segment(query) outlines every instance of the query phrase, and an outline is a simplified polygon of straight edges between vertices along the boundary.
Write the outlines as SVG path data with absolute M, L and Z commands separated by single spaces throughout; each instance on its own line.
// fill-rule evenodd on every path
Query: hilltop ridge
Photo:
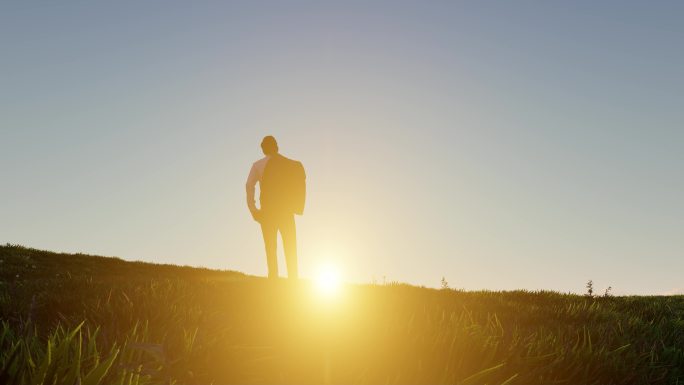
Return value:
M 251 276 L 237 271 L 212 269 L 201 267 L 186 266 L 139 261 L 130 261 L 119 258 L 78 253 L 65 253 L 42 250 L 18 245 L 7 244 L 0 246 L 0 281 L 10 282 L 19 279 L 29 279 L 52 278 L 57 274 L 64 275 L 86 275 L 98 277 L 109 277 L 125 275 L 131 278 L 136 277 L 164 277 L 191 278 L 246 278 Z

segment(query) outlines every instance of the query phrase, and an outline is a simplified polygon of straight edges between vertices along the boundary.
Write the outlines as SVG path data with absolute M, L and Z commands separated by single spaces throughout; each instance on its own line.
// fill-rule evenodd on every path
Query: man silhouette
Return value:
M 305 196 L 304 170 L 300 162 L 289 159 L 280 154 L 276 140 L 273 136 L 265 136 L 260 144 L 265 157 L 253 163 L 246 183 L 247 205 L 254 220 L 260 223 L 263 235 L 267 260 L 268 272 L 268 278 L 278 278 L 277 251 L 277 235 L 280 231 L 286 259 L 288 278 L 297 280 L 298 276 L 296 233 L 294 214 L 302 214 Z M 255 185 L 259 183 L 260 197 L 260 206 L 257 210 L 255 202 Z

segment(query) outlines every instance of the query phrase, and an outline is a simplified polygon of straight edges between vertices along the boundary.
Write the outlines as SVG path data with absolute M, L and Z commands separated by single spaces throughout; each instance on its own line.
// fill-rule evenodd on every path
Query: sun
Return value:
M 316 290 L 321 296 L 328 297 L 333 297 L 340 293 L 341 287 L 340 271 L 332 265 L 325 265 L 325 266 L 320 267 L 315 279 L 315 284 Z

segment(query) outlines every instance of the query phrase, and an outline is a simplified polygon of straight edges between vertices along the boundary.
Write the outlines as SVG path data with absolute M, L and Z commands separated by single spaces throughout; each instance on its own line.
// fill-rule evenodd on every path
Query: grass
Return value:
M 9 245 L 0 248 L 0 384 L 261 384 L 288 383 L 401 384 L 684 384 L 684 296 L 591 298 L 550 292 L 472 292 L 430 289 L 403 285 L 349 285 L 338 300 L 326 302 L 313 294 L 309 283 L 273 282 L 235 272 L 151 264 L 77 254 L 60 254 Z

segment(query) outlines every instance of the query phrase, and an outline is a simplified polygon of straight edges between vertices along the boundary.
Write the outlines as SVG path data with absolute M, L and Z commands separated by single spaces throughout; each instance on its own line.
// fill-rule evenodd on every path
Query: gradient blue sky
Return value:
M 349 281 L 394 280 L 435 287 L 443 275 L 453 287 L 469 289 L 547 289 L 582 292 L 588 278 L 601 290 L 610 284 L 618 294 L 664 294 L 684 291 L 684 55 L 684 2 L 531 2 L 514 1 L 431 2 L 162 2 L 13 2 L 0 4 L 0 195 L 0 241 L 53 250 L 118 256 L 122 258 L 233 269 L 264 276 L 266 269 L 260 232 L 245 207 L 244 185 L 251 163 L 260 157 L 259 142 L 265 134 L 275 134 L 285 155 L 301 160 L 307 169 L 309 196 L 305 216 L 298 218 L 301 272 L 308 277 L 326 260 L 338 265 Z

